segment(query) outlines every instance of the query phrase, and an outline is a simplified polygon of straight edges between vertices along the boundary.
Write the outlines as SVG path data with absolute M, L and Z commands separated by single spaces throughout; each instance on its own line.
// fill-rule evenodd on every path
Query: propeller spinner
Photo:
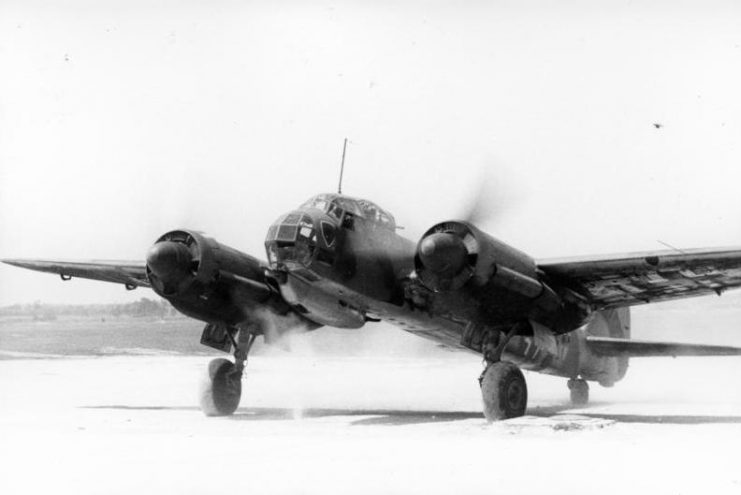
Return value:
M 187 246 L 179 242 L 167 241 L 155 243 L 149 250 L 146 257 L 147 265 L 153 274 L 163 280 L 169 280 L 189 273 L 191 262 L 191 253 Z
M 198 258 L 193 251 L 193 240 L 185 232 L 175 231 L 164 235 L 148 250 L 146 257 L 147 272 L 154 289 L 166 296 L 175 295 L 183 284 L 192 279 L 198 266 Z
M 425 268 L 434 272 L 439 276 L 446 277 L 453 277 L 463 269 L 467 262 L 468 252 L 461 238 L 451 233 L 444 232 L 442 233 L 435 233 L 423 238 L 419 244 L 418 255 L 421 262 Z

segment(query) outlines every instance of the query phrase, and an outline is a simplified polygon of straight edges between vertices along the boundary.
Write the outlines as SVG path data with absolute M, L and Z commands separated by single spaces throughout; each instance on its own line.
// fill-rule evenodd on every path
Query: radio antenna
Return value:
M 687 252 L 680 249 L 668 243 L 664 242 L 660 240 L 657 240 L 657 242 L 676 251 L 681 254 L 687 254 Z
M 341 162 L 341 166 L 338 187 L 338 194 L 342 194 L 342 184 L 344 169 L 346 151 L 348 140 L 349 139 L 345 138 L 344 141 Z

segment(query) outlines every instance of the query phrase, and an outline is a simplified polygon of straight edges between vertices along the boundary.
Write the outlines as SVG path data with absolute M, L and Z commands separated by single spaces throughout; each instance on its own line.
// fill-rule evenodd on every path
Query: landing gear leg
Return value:
M 573 405 L 578 406 L 582 406 L 587 404 L 589 399 L 589 386 L 587 381 L 583 379 L 570 379 L 567 383 L 570 393 L 570 398 Z
M 245 330 L 238 330 L 233 328 L 228 330 L 228 335 L 232 342 L 234 350 L 234 363 L 224 358 L 217 358 L 210 362 L 200 390 L 200 406 L 206 416 L 225 416 L 233 414 L 236 410 L 240 402 L 242 385 L 241 381 L 249 351 L 256 339 L 256 335 Z
M 482 394 L 484 414 L 489 422 L 518 417 L 524 415 L 527 403 L 527 388 L 525 379 L 521 371 L 515 364 L 500 360 L 504 348 L 511 338 L 517 333 L 518 327 L 514 326 L 505 336 L 500 336 L 499 341 L 491 352 L 486 348 L 485 353 L 485 358 L 487 365 L 479 379 Z

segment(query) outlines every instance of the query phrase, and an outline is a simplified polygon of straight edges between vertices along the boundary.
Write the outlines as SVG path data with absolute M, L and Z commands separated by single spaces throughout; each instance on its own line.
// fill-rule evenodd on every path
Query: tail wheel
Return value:
M 587 381 L 582 379 L 572 379 L 568 381 L 568 385 L 570 392 L 570 398 L 573 405 L 578 406 L 582 406 L 587 404 L 589 399 L 589 386 Z
M 488 364 L 480 379 L 483 402 L 484 415 L 488 421 L 495 421 L 523 416 L 527 405 L 527 387 L 525 379 L 520 369 L 512 363 L 504 361 Z
M 236 410 L 239 404 L 241 396 L 241 377 L 242 373 L 237 371 L 235 364 L 226 359 L 220 358 L 211 361 L 208 366 L 208 371 L 201 388 L 200 395 L 200 406 L 206 416 L 225 416 L 233 414 Z

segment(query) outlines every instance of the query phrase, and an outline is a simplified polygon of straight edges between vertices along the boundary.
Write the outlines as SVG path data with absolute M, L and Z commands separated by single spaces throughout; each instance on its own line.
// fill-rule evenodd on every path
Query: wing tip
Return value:
M 24 263 L 28 262 L 29 260 L 16 259 L 10 258 L 2 258 L 4 259 L 0 259 L 0 262 L 13 266 L 24 267 Z

